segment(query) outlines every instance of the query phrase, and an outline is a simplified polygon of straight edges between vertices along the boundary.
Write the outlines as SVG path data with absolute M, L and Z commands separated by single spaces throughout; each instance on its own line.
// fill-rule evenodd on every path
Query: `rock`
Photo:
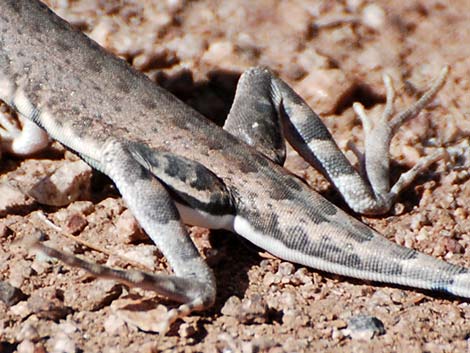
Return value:
M 81 232 L 88 224 L 87 218 L 83 215 L 78 213 L 75 213 L 70 216 L 67 220 L 67 222 L 65 226 L 65 229 L 68 233 L 73 234 L 77 234 Z
M 19 333 L 15 337 L 17 341 L 25 341 L 29 340 L 32 341 L 36 341 L 41 338 L 39 332 L 38 328 L 39 324 L 38 321 L 39 321 L 37 317 L 31 316 L 29 318 L 22 323 L 22 326 Z
M 146 245 L 142 244 L 138 246 L 131 249 L 124 250 L 120 250 L 116 251 L 117 255 L 129 260 L 143 265 L 148 269 L 156 270 L 156 265 L 158 264 L 157 253 L 157 248 L 153 245 Z
M 106 210 L 106 215 L 110 218 L 114 218 L 112 217 L 118 216 L 123 213 L 125 209 L 124 203 L 121 199 L 111 198 L 113 197 L 108 197 L 99 203 L 97 207 L 99 207 Z
M 266 302 L 262 296 L 255 294 L 256 295 L 251 295 L 243 300 L 240 309 L 241 309 L 238 318 L 241 323 L 265 323 L 268 318 L 268 308 Z
M 295 269 L 295 267 L 292 263 L 288 262 L 283 262 L 279 265 L 278 272 L 283 276 L 288 276 L 294 273 Z
M 29 311 L 30 310 L 40 318 L 56 321 L 63 319 L 72 312 L 71 308 L 64 305 L 63 301 L 60 298 L 62 294 L 58 293 L 53 289 L 45 288 L 47 289 L 35 291 L 27 301 Z
M 131 327 L 136 327 L 139 329 L 148 332 L 165 333 L 169 330 L 168 313 L 168 309 L 163 305 L 155 303 L 149 300 L 144 300 L 140 299 L 136 300 L 125 298 L 116 300 L 112 303 L 111 308 L 118 318 L 119 318 L 125 322 Z
M 76 235 L 83 231 L 86 226 L 90 223 L 87 216 L 92 215 L 95 210 L 95 206 L 92 202 L 88 201 L 76 201 L 72 203 L 66 208 L 63 208 L 56 212 L 54 216 L 54 221 L 61 226 L 64 231 L 70 234 Z M 93 218 L 90 222 L 93 223 Z
M 1 222 L 0 223 L 0 239 L 4 239 L 8 237 L 12 232 L 11 230 L 5 223 Z
M 122 286 L 114 281 L 106 280 L 98 280 L 89 283 L 77 284 L 76 286 L 66 289 L 64 293 L 64 300 L 65 304 L 79 311 L 87 310 L 88 311 L 96 311 L 108 305 L 122 294 Z
M 136 219 L 132 214 L 130 210 L 125 210 L 119 217 L 116 226 L 116 234 L 118 237 L 119 241 L 128 244 L 137 242 L 148 238 L 147 236 L 138 223 Z
M 35 256 L 33 261 L 31 265 L 31 269 L 38 275 L 51 272 L 53 268 L 53 265 L 49 257 L 41 256 L 44 254 L 39 253 Z
M 11 313 L 18 316 L 23 319 L 29 316 L 32 312 L 30 308 L 28 307 L 28 303 L 25 301 L 20 301 L 19 303 L 11 307 Z
M 126 329 L 126 322 L 121 318 L 114 314 L 110 315 L 104 322 L 104 329 L 108 334 L 113 335 L 119 335 L 125 333 Z
M 20 287 L 23 285 L 24 281 L 29 279 L 32 274 L 31 264 L 28 260 L 20 259 L 19 260 L 10 264 L 10 273 L 8 279 L 9 283 L 14 287 Z
M 63 332 L 59 332 L 58 334 L 53 337 L 50 341 L 53 341 L 51 353 L 71 353 L 78 352 L 76 345 L 73 339 L 69 337 L 64 333 Z
M 56 206 L 58 207 L 67 205 L 81 198 L 86 198 L 90 190 L 91 178 L 92 174 L 91 167 L 82 161 L 66 162 L 59 167 L 56 171 L 49 176 L 44 178 L 36 184 L 30 189 L 29 194 L 38 202 L 45 205 Z
M 34 344 L 32 341 L 28 340 L 23 340 L 17 347 L 17 353 L 28 353 L 35 352 L 35 349 Z
M 221 314 L 229 316 L 231 317 L 235 317 L 237 316 L 240 309 L 241 303 L 241 299 L 235 296 L 230 296 L 227 300 L 221 310 Z
M 297 285 L 301 284 L 305 281 L 309 282 L 305 278 L 305 270 L 296 272 L 295 265 L 289 262 L 281 262 L 278 268 L 276 273 L 267 272 L 263 279 L 263 284 L 266 286 L 275 285 L 279 285 L 284 286 L 288 284 Z
M 294 329 L 307 324 L 309 320 L 307 316 L 303 314 L 300 310 L 294 309 L 286 309 L 288 310 L 284 310 L 284 313 L 282 317 L 282 322 L 286 327 Z
M 354 84 L 340 69 L 321 69 L 321 68 L 310 72 L 297 84 L 296 89 L 302 96 L 315 110 L 316 114 L 329 114 L 334 112 L 337 107 L 354 88 Z
M 6 305 L 10 306 L 14 305 L 23 300 L 27 298 L 27 297 L 20 289 L 13 286 L 7 282 L 0 281 L 0 301 L 4 302 Z
M 342 331 L 345 335 L 357 340 L 370 340 L 376 336 L 384 334 L 385 332 L 384 324 L 378 318 L 366 315 L 357 315 L 349 318 L 347 328 Z
M 235 296 L 230 297 L 225 304 L 221 311 L 225 315 L 236 318 L 240 323 L 262 323 L 266 322 L 267 318 L 268 310 L 267 305 L 263 297 L 256 294 L 242 300 Z
M 236 53 L 236 48 L 233 42 L 225 40 L 215 41 L 210 44 L 207 50 L 200 60 L 208 65 L 218 65 L 222 66 L 227 70 L 239 71 L 243 71 L 244 67 L 242 65 L 240 58 Z
M 376 30 L 380 30 L 384 25 L 386 21 L 386 14 L 384 10 L 380 5 L 376 4 L 368 4 L 363 8 L 362 13 L 362 23 L 367 26 L 371 28 Z
M 179 336 L 183 338 L 187 338 L 192 336 L 196 333 L 196 329 L 193 324 L 187 323 L 182 323 L 179 328 L 178 331 Z

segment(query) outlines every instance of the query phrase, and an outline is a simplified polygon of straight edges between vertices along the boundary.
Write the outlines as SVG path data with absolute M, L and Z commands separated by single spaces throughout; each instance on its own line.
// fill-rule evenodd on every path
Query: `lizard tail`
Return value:
M 234 220 L 234 231 L 277 257 L 323 271 L 355 278 L 440 292 L 449 293 L 455 296 L 470 298 L 470 269 L 448 263 L 414 250 L 396 244 L 347 214 L 318 195 L 310 193 L 307 200 L 298 200 L 294 203 L 306 206 L 297 208 L 290 202 L 278 203 L 276 216 L 271 216 L 259 206 L 256 215 L 247 213 L 251 211 L 247 208 L 238 213 Z M 249 205 L 252 210 L 254 205 Z
M 470 270 L 464 267 L 451 264 L 409 248 L 400 246 L 387 239 L 378 233 L 374 232 L 374 237 L 367 243 L 356 247 L 357 255 L 351 263 L 352 258 L 342 259 L 325 265 L 324 270 L 351 277 L 393 284 L 450 294 L 454 296 L 470 298 Z

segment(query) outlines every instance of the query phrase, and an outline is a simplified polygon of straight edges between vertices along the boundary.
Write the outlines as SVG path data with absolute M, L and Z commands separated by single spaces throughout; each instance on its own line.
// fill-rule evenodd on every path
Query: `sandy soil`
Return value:
M 0 166 L 0 187 L 12 200 L 0 202 L 0 302 L 0 352 L 273 352 L 462 352 L 470 350 L 470 307 L 467 301 L 401 288 L 391 287 L 334 276 L 259 255 L 255 249 L 232 234 L 193 228 L 191 233 L 216 273 L 219 291 L 215 308 L 177 322 L 166 337 L 146 331 L 168 303 L 150 293 L 126 288 L 111 281 L 98 281 L 78 270 L 37 257 L 17 241 L 40 229 L 49 243 L 97 262 L 127 267 L 119 257 L 87 249 L 47 226 L 40 213 L 77 237 L 114 254 L 128 257 L 155 271 L 166 271 L 166 263 L 158 252 L 140 233 L 112 185 L 105 177 L 93 172 L 90 191 L 81 193 L 82 200 L 63 207 L 44 206 L 23 194 L 31 185 L 61 166 L 77 159 L 55 143 L 46 153 L 24 160 L 3 155 Z M 465 0 L 395 1 L 346 0 L 342 2 L 294 0 L 185 1 L 181 0 L 150 1 L 50 0 L 50 5 L 63 17 L 221 125 L 229 109 L 239 74 L 253 65 L 267 65 L 293 86 L 323 118 L 342 148 L 350 139 L 361 145 L 363 128 L 351 109 L 353 101 L 360 101 L 376 115 L 384 108 L 383 72 L 391 75 L 398 93 L 397 108 L 402 108 L 414 100 L 445 64 L 452 66 L 448 81 L 429 110 L 400 130 L 392 144 L 393 179 L 413 165 L 420 156 L 431 152 L 434 145 L 451 144 L 470 134 L 470 2 Z M 456 161 L 449 163 L 440 162 L 430 168 L 400 197 L 393 213 L 381 218 L 361 218 L 394 241 L 457 264 L 470 266 L 469 172 Z M 287 168 L 306 179 L 316 189 L 335 202 L 342 204 L 334 189 L 294 153 L 289 153 Z

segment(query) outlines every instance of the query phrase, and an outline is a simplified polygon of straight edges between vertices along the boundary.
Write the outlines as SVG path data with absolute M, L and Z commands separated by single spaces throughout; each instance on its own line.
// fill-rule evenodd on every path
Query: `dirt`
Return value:
M 95 172 L 90 178 L 90 188 L 81 199 L 63 207 L 44 206 L 25 194 L 29 186 L 65 163 L 73 163 L 77 158 L 56 144 L 35 158 L 21 159 L 3 155 L 0 166 L 0 183 L 3 199 L 0 203 L 0 291 L 0 352 L 344 352 L 462 352 L 470 350 L 470 308 L 468 301 L 405 288 L 387 286 L 320 273 L 267 256 L 232 234 L 191 228 L 191 234 L 216 273 L 219 294 L 214 308 L 177 321 L 166 336 L 149 332 L 170 303 L 154 295 L 108 281 L 96 280 L 83 272 L 37 256 L 18 241 L 42 229 L 47 243 L 99 263 L 130 268 L 120 256 L 124 256 L 153 271 L 169 271 L 164 259 L 142 233 L 109 180 Z M 394 1 L 347 0 L 339 2 L 291 0 L 185 1 L 181 0 L 147 1 L 49 1 L 62 17 L 221 125 L 230 108 L 239 74 L 252 65 L 268 66 L 291 85 L 319 113 L 343 149 L 349 139 L 361 147 L 362 127 L 351 106 L 357 100 L 376 116 L 384 109 L 385 89 L 382 80 L 383 72 L 392 76 L 397 92 L 396 106 L 399 111 L 415 100 L 444 65 L 452 67 L 448 81 L 430 108 L 399 131 L 392 144 L 393 179 L 414 165 L 419 157 L 432 152 L 435 145 L 454 144 L 470 133 L 470 4 L 467 0 Z M 401 196 L 393 212 L 381 218 L 358 217 L 394 241 L 459 265 L 470 267 L 470 185 L 468 169 L 458 160 L 436 163 Z M 291 151 L 285 167 L 302 177 L 326 197 L 344 207 L 338 195 L 322 177 Z M 83 242 L 88 242 L 106 252 L 93 251 L 48 226 L 41 214 Z

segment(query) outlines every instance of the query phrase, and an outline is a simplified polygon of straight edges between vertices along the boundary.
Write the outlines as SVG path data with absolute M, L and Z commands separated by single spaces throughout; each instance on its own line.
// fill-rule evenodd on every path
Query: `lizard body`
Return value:
M 215 298 L 216 284 L 211 270 L 202 259 L 187 234 L 182 222 L 233 231 L 278 257 L 317 269 L 357 278 L 446 292 L 457 296 L 470 297 L 470 271 L 394 244 L 332 204 L 282 168 L 285 156 L 285 136 L 306 160 L 320 169 L 332 182 L 353 210 L 368 214 L 386 212 L 399 192 L 425 167 L 443 155 L 441 150 L 427 158 L 391 188 L 388 183 L 388 147 L 393 133 L 403 122 L 412 118 L 431 100 L 443 84 L 447 71 L 443 71 L 432 87 L 412 108 L 399 114 L 388 124 L 392 108 L 388 105 L 381 124 L 372 129 L 360 107 L 355 106 L 366 128 L 366 157 L 364 168 L 369 179 L 364 181 L 346 160 L 317 116 L 290 87 L 263 68 L 250 69 L 241 77 L 232 109 L 223 130 L 119 59 L 108 53 L 93 41 L 71 27 L 36 0 L 0 0 L 0 98 L 10 105 L 22 116 L 41 126 L 50 136 L 74 151 L 92 166 L 111 178 L 140 224 L 166 257 L 174 271 L 174 275 L 125 273 L 86 263 L 39 245 L 45 252 L 105 277 L 117 278 L 155 291 L 184 304 L 171 314 L 170 321 L 193 310 L 201 310 L 211 306 Z M 367 142 L 383 137 L 383 144 L 373 152 Z

